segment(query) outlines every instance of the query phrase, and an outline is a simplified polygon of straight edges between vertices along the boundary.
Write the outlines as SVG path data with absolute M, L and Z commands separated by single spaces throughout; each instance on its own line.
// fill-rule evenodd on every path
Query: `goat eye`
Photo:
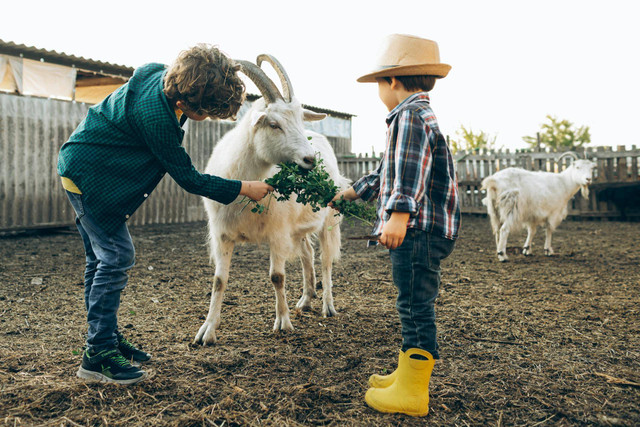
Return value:
M 280 129 L 279 125 L 277 123 L 273 122 L 269 123 L 269 124 L 272 129 Z

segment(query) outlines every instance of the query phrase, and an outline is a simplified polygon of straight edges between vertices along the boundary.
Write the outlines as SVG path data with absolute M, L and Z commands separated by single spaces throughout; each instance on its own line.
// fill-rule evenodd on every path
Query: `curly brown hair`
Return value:
M 205 44 L 199 44 L 182 52 L 168 70 L 164 82 L 164 92 L 172 105 L 179 101 L 185 103 L 189 109 L 198 114 L 207 114 L 214 117 L 223 118 L 235 117 L 245 98 L 245 85 L 237 73 L 241 66 L 221 52 L 217 47 Z

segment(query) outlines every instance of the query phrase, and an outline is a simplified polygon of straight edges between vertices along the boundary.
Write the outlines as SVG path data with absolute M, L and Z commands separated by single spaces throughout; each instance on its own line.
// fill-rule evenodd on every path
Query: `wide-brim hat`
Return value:
M 410 35 L 392 34 L 385 38 L 375 67 L 373 71 L 357 79 L 358 82 L 375 82 L 377 78 L 399 76 L 428 75 L 445 78 L 452 66 L 440 62 L 439 48 L 435 41 L 430 40 Z

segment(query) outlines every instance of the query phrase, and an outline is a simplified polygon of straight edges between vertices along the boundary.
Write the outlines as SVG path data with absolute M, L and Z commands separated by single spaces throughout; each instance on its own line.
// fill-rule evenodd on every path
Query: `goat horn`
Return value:
M 241 70 L 257 87 L 259 89 L 267 104 L 271 104 L 278 99 L 283 99 L 278 89 L 260 67 L 248 61 L 242 60 L 236 60 L 234 61 L 242 66 Z
M 256 63 L 260 67 L 263 61 L 269 62 L 275 70 L 279 77 L 283 90 L 284 98 L 287 102 L 291 102 L 293 95 L 293 90 L 291 82 L 286 72 L 278 60 L 271 55 L 267 54 L 262 54 L 257 57 Z
M 580 159 L 578 155 L 574 152 L 572 151 L 569 151 L 565 152 L 559 156 L 558 161 L 562 160 L 565 156 L 569 156 L 572 157 L 573 160 L 578 160 Z

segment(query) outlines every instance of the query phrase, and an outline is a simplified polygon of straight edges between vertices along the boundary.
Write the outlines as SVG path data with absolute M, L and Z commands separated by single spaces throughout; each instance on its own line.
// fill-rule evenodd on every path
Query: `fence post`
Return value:
M 631 149 L 632 153 L 631 160 L 631 180 L 633 181 L 637 181 L 639 180 L 638 171 L 638 162 L 640 161 L 639 152 L 636 148 L 636 145 L 632 145 Z
M 625 182 L 629 180 L 629 176 L 627 164 L 626 150 L 624 145 L 617 145 L 617 152 L 624 155 L 617 157 L 617 176 L 619 181 L 623 181 Z

